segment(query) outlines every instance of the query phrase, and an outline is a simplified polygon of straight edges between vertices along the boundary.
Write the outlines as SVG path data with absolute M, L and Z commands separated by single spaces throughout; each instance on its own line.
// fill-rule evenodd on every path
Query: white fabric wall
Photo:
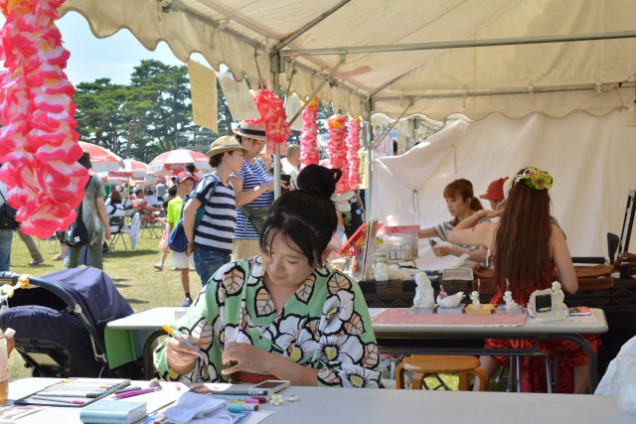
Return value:
M 477 196 L 484 193 L 488 185 L 493 179 L 513 174 L 526 165 L 541 167 L 553 175 L 554 183 L 550 193 L 552 200 L 552 214 L 558 219 L 567 235 L 572 256 L 607 256 L 606 232 L 610 231 L 620 235 L 628 191 L 636 188 L 636 128 L 626 126 L 628 111 L 615 111 L 605 116 L 595 117 L 582 112 L 576 112 L 562 118 L 552 118 L 536 113 L 521 119 L 511 119 L 499 114 L 492 114 L 480 121 L 468 122 L 460 121 L 432 136 L 430 145 L 415 148 L 401 156 L 374 160 L 372 184 L 373 192 L 372 217 L 382 220 L 389 215 L 405 212 L 415 214 L 420 226 L 430 226 L 450 218 L 442 194 L 445 186 L 456 178 L 466 178 L 472 181 Z M 636 252 L 636 233 L 632 238 L 630 252 Z M 489 207 L 488 201 L 481 201 L 485 208 Z

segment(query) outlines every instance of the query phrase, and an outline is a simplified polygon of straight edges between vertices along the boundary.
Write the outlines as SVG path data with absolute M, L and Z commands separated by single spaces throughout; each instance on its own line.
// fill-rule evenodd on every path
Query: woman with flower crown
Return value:
M 497 291 L 491 300 L 491 304 L 502 304 L 505 291 L 510 290 L 517 304 L 526 304 L 533 291 L 549 288 L 553 279 L 560 281 L 564 290 L 573 295 L 578 289 L 578 283 L 565 237 L 558 227 L 551 222 L 549 190 L 554 179 L 546 172 L 537 168 L 528 167 L 521 170 L 516 174 L 509 194 L 506 208 L 502 210 L 481 210 L 457 225 L 447 238 L 454 243 L 479 245 L 487 247 L 492 255 L 493 274 L 497 285 Z M 586 393 L 589 382 L 587 356 L 579 345 L 569 341 L 541 341 L 539 348 L 541 352 L 559 355 L 560 392 Z M 525 356 L 522 360 L 522 391 L 546 391 L 544 358 Z M 520 349 L 533 347 L 531 340 L 487 339 L 485 348 L 507 348 Z M 507 365 L 508 357 L 481 356 L 481 366 L 491 377 L 500 365 Z M 587 338 L 597 353 L 600 342 L 598 336 Z M 478 222 L 484 218 L 501 216 L 499 222 Z M 508 289 L 506 279 L 511 283 Z

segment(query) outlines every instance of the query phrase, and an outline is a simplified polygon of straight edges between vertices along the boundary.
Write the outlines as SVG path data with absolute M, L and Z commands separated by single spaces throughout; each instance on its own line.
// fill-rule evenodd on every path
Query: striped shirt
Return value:
M 453 221 L 447 221 L 432 227 L 436 233 L 438 237 L 444 241 L 448 241 L 448 234 L 453 230 L 454 226 Z M 476 246 L 463 245 L 451 244 L 454 246 L 462 250 L 467 251 L 477 251 L 482 247 Z
M 253 166 L 246 159 L 240 173 L 231 175 L 243 180 L 243 191 L 248 191 L 253 190 L 256 186 L 264 184 L 272 179 L 267 173 L 263 161 L 255 157 Z M 246 216 L 239 210 L 237 210 L 237 225 L 234 237 L 238 239 L 244 239 L 259 240 L 259 233 L 253 227 Z M 268 208 L 272 206 L 273 202 L 273 192 L 267 192 L 262 194 L 251 202 L 246 205 L 253 208 Z
M 195 236 L 194 240 L 195 246 L 204 247 L 218 250 L 224 253 L 231 253 L 232 245 L 232 240 L 236 225 L 236 203 L 234 190 L 230 182 L 226 187 L 221 181 L 217 174 L 211 173 L 203 177 L 195 187 L 190 196 L 199 200 L 202 204 L 200 207 L 204 208 L 204 213 L 200 223 L 195 228 Z M 215 184 L 216 181 L 216 190 L 212 190 Z

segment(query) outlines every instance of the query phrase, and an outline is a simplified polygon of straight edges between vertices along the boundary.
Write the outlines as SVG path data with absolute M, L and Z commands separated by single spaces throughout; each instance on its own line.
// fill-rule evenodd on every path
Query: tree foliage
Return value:
M 154 60 L 143 60 L 133 70 L 130 83 L 126 85 L 114 84 L 107 78 L 81 83 L 76 87 L 75 96 L 77 129 L 82 140 L 103 146 L 125 158 L 134 158 L 147 163 L 161 153 L 181 147 L 193 150 L 206 151 L 212 141 L 222 135 L 231 134 L 232 118 L 220 85 L 217 84 L 218 102 L 218 133 L 194 124 L 192 118 L 190 85 L 186 65 L 173 66 Z M 321 105 L 318 112 L 320 134 L 327 132 L 326 119 L 335 112 L 331 107 L 325 108 Z M 288 142 L 298 143 L 299 132 L 294 131 Z
M 203 150 L 219 135 L 193 123 L 192 119 L 190 86 L 186 66 L 175 66 L 167 65 L 155 60 L 144 60 L 134 69 L 129 86 L 114 84 L 108 79 L 100 79 L 87 83 L 82 83 L 77 86 L 75 95 L 77 128 L 82 140 L 103 146 L 124 157 L 129 157 L 148 162 L 160 153 L 180 147 Z M 219 89 L 219 132 L 224 135 L 230 132 L 231 116 Z

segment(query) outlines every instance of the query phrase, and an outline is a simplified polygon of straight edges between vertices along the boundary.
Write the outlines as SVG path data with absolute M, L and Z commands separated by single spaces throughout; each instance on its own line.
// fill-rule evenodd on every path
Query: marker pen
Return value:
M 183 344 L 184 344 L 192 349 L 197 352 L 200 357 L 205 360 L 206 355 L 201 349 L 190 342 L 179 332 L 171 327 L 171 326 L 167 324 L 163 324 L 163 328 L 168 334 L 176 339 Z
M 116 390 L 115 393 L 117 394 L 135 390 L 139 390 L 142 388 L 139 386 L 128 386 L 130 387 L 126 387 Z
M 84 405 L 86 402 L 81 400 L 73 399 L 58 398 L 54 397 L 38 396 L 31 396 L 30 399 L 43 400 L 47 401 L 63 403 L 80 405 Z
M 161 385 L 156 387 L 150 387 L 143 389 L 136 390 L 132 390 L 125 392 L 119 393 L 115 395 L 115 398 L 120 399 L 122 399 L 134 396 L 140 395 L 157 391 L 161 390 L 162 389 Z
M 255 411 L 258 410 L 259 405 L 258 404 L 246 403 L 232 403 L 228 405 L 228 412 L 232 412 Z

